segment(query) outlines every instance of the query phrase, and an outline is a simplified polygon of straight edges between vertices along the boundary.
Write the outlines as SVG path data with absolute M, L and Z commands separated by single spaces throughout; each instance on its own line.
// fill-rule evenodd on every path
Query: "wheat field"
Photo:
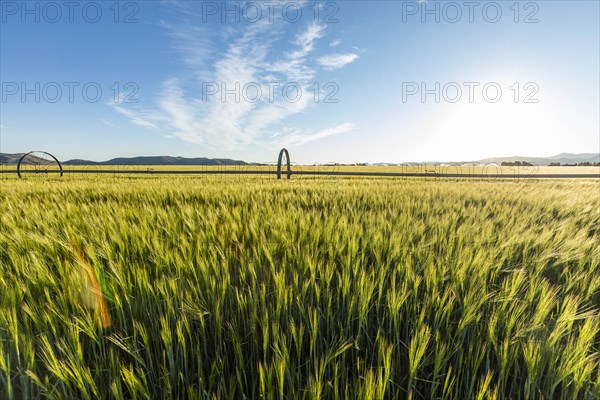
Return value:
M 278 180 L 262 177 L 88 176 L 18 180 L 4 177 L 0 182 L 0 393 L 1 399 L 261 399 L 591 399 L 600 397 L 600 201 L 598 180 L 501 180 L 351 179 L 333 178 Z

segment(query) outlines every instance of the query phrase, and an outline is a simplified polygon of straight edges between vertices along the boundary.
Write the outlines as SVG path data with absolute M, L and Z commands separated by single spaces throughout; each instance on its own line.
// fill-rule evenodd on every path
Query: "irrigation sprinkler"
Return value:
M 293 171 L 289 153 L 286 148 L 282 148 L 279 153 L 276 171 L 271 168 L 267 169 L 258 168 L 254 169 L 250 164 L 238 169 L 215 169 L 205 166 L 201 169 L 155 169 L 151 167 L 142 167 L 138 165 L 117 165 L 116 169 L 96 168 L 89 166 L 76 166 L 63 171 L 62 165 L 58 159 L 51 154 L 43 151 L 32 151 L 23 155 L 18 163 L 16 172 L 21 179 L 25 173 L 38 174 L 58 173 L 62 178 L 63 172 L 71 174 L 126 174 L 170 175 L 248 175 L 269 176 L 276 175 L 278 180 L 282 179 L 282 174 L 287 175 L 287 180 L 291 179 L 291 175 L 304 176 L 387 177 L 471 179 L 519 179 L 524 178 L 547 179 L 600 179 L 600 173 L 568 173 L 560 174 L 540 173 L 537 166 L 530 171 L 528 166 L 524 172 L 518 168 L 506 174 L 499 165 L 484 165 L 482 172 L 476 173 L 473 165 L 465 174 L 458 165 L 443 165 L 437 164 L 428 168 L 423 165 L 411 163 L 402 165 L 400 170 L 365 171 L 361 170 L 341 170 L 337 164 L 316 165 L 317 169 L 303 169 L 296 164 Z M 6 173 L 15 173 L 14 169 L 0 169 L 0 175 Z M 274 167 L 274 162 L 261 165 Z M 285 170 L 283 170 L 285 157 Z
M 281 179 L 282 165 L 282 160 L 285 154 L 285 156 L 287 167 L 287 179 L 291 179 L 291 173 L 292 173 L 291 169 L 290 158 L 288 150 L 286 148 L 282 148 L 279 154 L 278 160 L 277 171 L 277 179 Z
M 17 166 L 17 174 L 19 178 L 23 178 L 23 174 L 32 173 L 38 174 L 59 173 L 62 178 L 63 174 L 63 170 L 62 165 L 58 159 L 50 153 L 42 151 L 30 151 L 22 156 L 19 160 Z

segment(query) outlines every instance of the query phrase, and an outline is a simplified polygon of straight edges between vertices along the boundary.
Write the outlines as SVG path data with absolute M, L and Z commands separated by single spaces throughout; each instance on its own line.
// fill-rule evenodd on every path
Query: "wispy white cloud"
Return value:
M 103 118 L 99 120 L 101 121 L 101 122 L 108 126 L 113 128 L 117 128 L 117 126 L 109 120 Z
M 334 40 L 330 43 L 330 47 L 336 47 L 341 44 L 341 40 L 340 39 L 336 39 Z
M 358 59 L 360 57 L 356 54 L 352 53 L 346 54 L 336 54 L 323 56 L 318 59 L 318 63 L 326 69 L 329 70 L 338 69 L 342 68 Z
M 113 103 L 108 104 L 118 113 L 123 115 L 129 119 L 133 124 L 146 128 L 157 128 L 156 121 L 152 122 L 154 118 L 151 114 L 153 113 L 140 110 L 131 110 L 121 105 Z
M 315 133 L 309 134 L 299 134 L 297 133 L 291 134 L 283 138 L 279 143 L 280 145 L 289 147 L 290 146 L 297 146 L 301 145 L 330 136 L 346 133 L 356 128 L 354 124 L 350 123 L 345 123 L 338 126 L 331 128 L 325 129 Z
M 256 141 L 274 142 L 284 136 L 296 143 L 304 143 L 332 134 L 331 128 L 309 136 L 293 135 L 282 135 L 276 138 L 271 137 L 272 128 L 290 116 L 303 112 L 312 105 L 313 95 L 309 88 L 316 75 L 314 56 L 317 42 L 326 36 L 327 26 L 318 23 L 296 24 L 298 30 L 291 40 L 282 27 L 288 29 L 290 25 L 277 24 L 266 19 L 234 30 L 221 29 L 220 35 L 225 36 L 226 48 L 220 47 L 207 38 L 209 27 L 190 24 L 162 24 L 173 41 L 173 49 L 180 54 L 187 72 L 178 74 L 178 78 L 165 79 L 156 109 L 151 111 L 125 107 L 119 104 L 111 105 L 115 111 L 130 119 L 131 123 L 148 128 L 159 128 L 182 140 L 212 148 L 232 150 Z M 244 97 L 244 85 L 256 83 L 261 89 L 261 94 L 256 102 Z M 237 92 L 237 99 L 235 94 L 228 94 L 223 99 L 220 92 L 212 96 L 207 91 L 206 83 L 216 85 L 221 93 L 223 88 Z M 287 83 L 294 93 L 299 87 L 301 95 L 296 99 L 286 98 L 283 88 Z M 287 50 L 282 52 L 280 46 L 283 40 L 290 40 Z

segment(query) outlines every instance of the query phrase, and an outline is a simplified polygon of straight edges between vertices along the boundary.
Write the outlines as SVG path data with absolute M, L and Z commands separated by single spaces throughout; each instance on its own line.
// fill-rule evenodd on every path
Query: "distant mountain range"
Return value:
M 101 162 L 96 162 L 85 160 L 75 159 L 64 162 L 65 165 L 170 165 L 183 166 L 198 165 L 202 166 L 207 165 L 247 165 L 247 163 L 243 161 L 230 159 L 224 159 L 220 158 L 214 159 L 202 157 L 192 158 L 165 156 L 138 156 L 140 157 L 122 158 L 114 158 L 110 160 Z
M 483 164 L 494 163 L 500 164 L 503 162 L 511 162 L 522 161 L 541 166 L 546 166 L 551 163 L 570 164 L 575 164 L 585 162 L 596 163 L 600 162 L 600 153 L 582 153 L 578 154 L 566 153 L 562 153 L 551 157 L 522 157 L 518 156 L 508 157 L 499 157 L 487 158 L 476 162 Z
M 382 162 L 369 164 L 369 165 L 380 166 L 393 166 L 417 164 L 424 164 L 428 165 L 439 164 L 479 164 L 483 165 L 497 163 L 495 164 L 500 164 L 504 162 L 508 162 L 513 163 L 517 161 L 530 163 L 531 164 L 541 166 L 547 166 L 552 163 L 569 164 L 576 164 L 588 162 L 591 163 L 600 163 L 600 153 L 581 153 L 577 154 L 569 153 L 562 153 L 551 157 L 534 157 L 522 156 L 500 157 L 494 157 L 471 161 L 434 161 L 434 160 L 415 162 L 395 163 Z
M 141 157 L 122 158 L 115 158 L 105 161 L 100 162 L 78 159 L 67 160 L 62 162 L 63 165 L 142 165 L 162 165 L 185 166 L 192 166 L 196 165 L 200 166 L 229 165 L 248 165 L 243 161 L 228 159 L 214 159 L 202 157 L 195 158 L 191 158 L 164 156 L 139 156 Z M 5 153 L 0 153 L 0 163 L 5 164 L 16 164 L 24 153 L 11 154 Z
M 114 158 L 110 160 L 100 162 L 78 159 L 74 159 L 62 162 L 65 165 L 163 165 L 183 166 L 230 165 L 249 165 L 250 163 L 238 160 L 218 158 L 214 159 L 202 157 L 191 158 L 164 156 L 140 156 L 142 157 L 120 158 Z M 600 162 L 600 153 L 582 153 L 578 154 L 562 153 L 551 157 L 523 157 L 519 156 L 505 157 L 495 157 L 469 162 L 483 164 L 522 161 L 541 166 L 546 166 L 551 163 L 570 164 L 575 164 L 585 162 L 596 163 Z M 0 164 L 16 164 L 24 153 L 8 154 L 10 153 L 0 153 Z M 372 165 L 400 165 L 398 164 L 378 163 Z M 426 163 L 436 163 L 434 160 Z
M 0 164 L 16 164 L 20 158 L 21 158 L 24 153 L 9 154 L 10 153 L 0 153 Z

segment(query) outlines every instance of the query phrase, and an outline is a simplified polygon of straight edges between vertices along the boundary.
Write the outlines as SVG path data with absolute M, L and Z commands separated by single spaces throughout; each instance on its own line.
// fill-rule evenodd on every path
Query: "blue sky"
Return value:
M 600 147 L 599 96 L 600 13 L 598 1 L 479 2 L 418 2 L 384 1 L 293 2 L 121 1 L 71 2 L 17 2 L 1 0 L 0 53 L 1 108 L 0 113 L 0 152 L 50 151 L 61 159 L 79 158 L 102 160 L 118 156 L 155 155 L 226 157 L 261 162 L 274 160 L 280 147 L 289 147 L 293 162 L 395 162 L 437 160 L 468 160 L 511 155 L 548 156 L 563 152 L 598 152 Z

